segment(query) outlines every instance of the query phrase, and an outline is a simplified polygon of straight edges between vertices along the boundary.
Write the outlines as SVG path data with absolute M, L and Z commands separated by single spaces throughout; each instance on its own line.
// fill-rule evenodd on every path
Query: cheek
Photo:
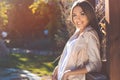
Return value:
M 84 21 L 86 24 L 87 26 L 89 23 L 89 21 L 87 17 L 83 19 L 85 20 Z
M 75 19 L 73 24 L 76 26 L 77 26 L 77 21 Z

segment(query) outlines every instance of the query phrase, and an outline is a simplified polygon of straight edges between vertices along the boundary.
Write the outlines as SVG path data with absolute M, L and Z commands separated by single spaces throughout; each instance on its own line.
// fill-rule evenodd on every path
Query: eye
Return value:
M 85 13 L 84 12 L 80 12 L 81 15 L 85 15 Z

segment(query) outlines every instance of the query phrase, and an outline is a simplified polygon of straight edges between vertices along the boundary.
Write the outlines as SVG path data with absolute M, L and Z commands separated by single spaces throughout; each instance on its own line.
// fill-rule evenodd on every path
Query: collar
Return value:
M 84 32 L 94 29 L 90 26 L 88 26 L 88 28 L 87 26 L 83 32 Z M 75 33 L 80 31 L 80 29 L 78 28 L 76 28 Z
M 88 28 L 87 26 L 83 32 L 89 31 L 93 29 L 91 26 L 88 26 Z
M 84 31 L 81 33 L 80 32 L 80 36 L 83 36 L 85 32 L 87 32 L 92 30 L 94 29 L 90 26 L 86 27 Z M 80 30 L 79 29 L 79 31 L 80 31 Z

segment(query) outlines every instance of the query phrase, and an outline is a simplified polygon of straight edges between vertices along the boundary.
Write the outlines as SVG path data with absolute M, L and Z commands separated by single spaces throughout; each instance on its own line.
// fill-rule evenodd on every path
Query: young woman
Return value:
M 98 28 L 96 16 L 94 10 L 92 6 L 88 1 L 84 0 L 79 0 L 75 2 L 74 3 L 71 9 L 71 19 L 72 23 L 76 26 L 76 30 L 75 32 L 70 38 L 66 44 L 65 48 L 64 49 L 57 67 L 55 68 L 53 73 L 52 80 L 85 80 L 85 75 L 86 73 L 96 71 L 100 71 L 101 65 L 100 51 L 100 47 L 99 36 L 98 37 L 99 30 Z

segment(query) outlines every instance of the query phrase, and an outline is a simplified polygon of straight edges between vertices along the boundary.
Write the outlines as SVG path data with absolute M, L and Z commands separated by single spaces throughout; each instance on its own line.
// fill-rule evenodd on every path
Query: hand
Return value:
M 57 80 L 57 75 L 52 75 L 52 80 Z
M 62 80 L 68 80 L 68 76 L 67 73 L 65 73 L 62 78 Z
M 52 80 L 57 80 L 58 68 L 56 67 L 53 72 L 52 76 Z
M 68 78 L 70 75 L 70 70 L 66 70 L 68 71 L 65 71 L 63 76 L 62 79 L 63 80 L 68 80 Z

